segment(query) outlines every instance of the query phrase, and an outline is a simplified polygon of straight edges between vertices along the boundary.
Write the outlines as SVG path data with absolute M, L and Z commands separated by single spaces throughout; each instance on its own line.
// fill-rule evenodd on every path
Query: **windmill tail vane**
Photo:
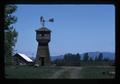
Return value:
M 54 22 L 54 18 L 51 18 L 47 21 L 45 20 L 43 16 L 41 16 L 40 19 L 40 21 L 43 27 L 45 24 L 45 22 Z
M 54 22 L 54 18 L 52 18 L 48 20 L 50 21 L 48 22 Z

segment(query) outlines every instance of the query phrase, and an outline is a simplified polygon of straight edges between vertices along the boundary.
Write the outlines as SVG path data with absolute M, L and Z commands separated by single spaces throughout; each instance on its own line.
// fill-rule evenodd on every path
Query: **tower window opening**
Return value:
M 40 36 L 44 36 L 44 34 L 40 34 Z

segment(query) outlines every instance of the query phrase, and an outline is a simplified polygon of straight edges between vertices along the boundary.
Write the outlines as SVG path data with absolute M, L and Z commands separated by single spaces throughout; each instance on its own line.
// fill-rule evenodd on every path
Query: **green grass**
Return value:
M 53 66 L 55 67 L 49 66 L 41 66 L 36 68 L 33 66 L 5 66 L 5 78 L 10 79 L 46 79 L 51 77 L 55 72 L 64 69 L 60 66 Z M 115 77 L 114 75 L 104 74 L 102 73 L 104 72 L 111 71 L 115 71 L 115 67 L 110 66 L 112 67 L 100 66 L 102 67 L 94 66 L 86 66 L 82 67 L 82 68 L 79 74 L 81 79 L 108 79 L 106 78 L 110 79 Z M 61 74 L 58 78 L 63 79 L 63 78 L 65 79 L 69 78 L 70 74 L 73 71 L 68 70 L 70 71 L 65 71 L 62 73 Z
M 5 69 L 5 78 L 10 79 L 45 79 L 49 77 L 55 72 L 61 69 L 60 67 L 50 67 L 46 66 L 48 67 L 44 66 L 41 66 L 36 68 L 32 66 L 6 66 Z
M 106 72 L 111 71 L 115 71 L 115 67 L 103 67 L 105 66 L 101 67 L 97 67 L 93 66 L 95 67 L 91 66 L 93 67 L 83 67 L 82 71 L 81 69 L 81 74 L 79 75 L 82 75 L 83 80 L 84 79 L 108 79 L 115 78 L 115 75 L 111 75 L 107 74 Z M 104 72 L 106 73 L 104 74 L 102 73 Z

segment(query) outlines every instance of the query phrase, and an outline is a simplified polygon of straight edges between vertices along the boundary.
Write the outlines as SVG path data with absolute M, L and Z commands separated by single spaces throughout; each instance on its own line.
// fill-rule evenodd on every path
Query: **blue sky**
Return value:
M 36 34 L 35 30 L 41 27 L 40 20 L 40 16 L 44 16 L 45 20 L 47 20 L 50 18 L 54 18 L 55 22 L 53 23 L 45 23 L 45 26 L 51 30 L 52 31 L 51 36 L 51 41 L 49 44 L 50 52 L 51 56 L 62 55 L 66 53 L 77 53 L 92 52 L 96 51 L 115 52 L 115 9 L 114 5 L 84 5 L 57 5 L 27 5 L 23 4 L 25 5 L 16 5 L 18 6 L 17 11 L 12 15 L 15 15 L 18 19 L 18 20 L 13 26 L 15 27 L 19 34 L 18 36 L 18 40 L 16 44 L 15 50 L 18 50 L 15 52 L 20 52 L 26 54 L 28 54 L 32 56 L 36 56 L 37 48 Z

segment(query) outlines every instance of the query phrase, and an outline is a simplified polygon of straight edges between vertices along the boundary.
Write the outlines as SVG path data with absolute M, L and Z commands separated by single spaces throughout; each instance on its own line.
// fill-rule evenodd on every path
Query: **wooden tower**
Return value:
M 39 65 L 43 66 L 46 65 L 50 65 L 51 64 L 50 57 L 49 47 L 49 43 L 51 39 L 51 30 L 47 29 L 49 28 L 44 27 L 44 22 L 46 21 L 42 18 L 44 17 L 41 17 L 42 27 L 37 30 L 36 31 L 36 39 L 38 43 L 37 54 L 36 55 L 35 64 L 39 66 Z M 51 22 L 51 19 L 50 20 Z

